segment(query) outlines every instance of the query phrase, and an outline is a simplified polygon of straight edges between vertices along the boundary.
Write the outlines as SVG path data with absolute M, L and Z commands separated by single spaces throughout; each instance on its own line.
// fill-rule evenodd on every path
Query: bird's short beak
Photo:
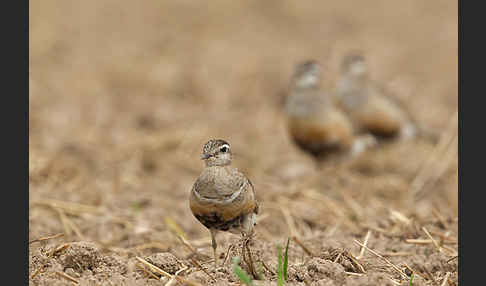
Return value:
M 204 160 L 209 158 L 211 156 L 208 154 L 202 154 L 201 156 L 201 160 Z

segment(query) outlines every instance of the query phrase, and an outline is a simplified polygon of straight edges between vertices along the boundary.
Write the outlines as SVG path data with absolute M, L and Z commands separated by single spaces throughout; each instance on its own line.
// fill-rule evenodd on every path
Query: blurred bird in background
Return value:
M 296 145 L 316 158 L 321 159 L 331 153 L 345 153 L 354 155 L 360 153 L 368 147 L 374 145 L 375 139 L 371 136 L 364 136 L 359 138 L 354 136 L 353 124 L 346 114 L 335 105 L 332 93 L 321 90 L 321 66 L 316 60 L 307 60 L 295 66 L 290 85 L 290 92 L 286 99 L 284 109 L 288 130 L 291 137 Z
M 341 77 L 339 80 L 336 93 L 338 105 L 344 110 L 351 120 L 355 129 L 359 132 L 369 132 L 374 135 L 380 137 L 393 137 L 397 136 L 404 139 L 416 137 L 418 129 L 403 105 L 399 103 L 397 99 L 393 97 L 381 86 L 369 79 L 367 68 L 364 56 L 359 52 L 351 52 L 344 57 L 341 64 Z

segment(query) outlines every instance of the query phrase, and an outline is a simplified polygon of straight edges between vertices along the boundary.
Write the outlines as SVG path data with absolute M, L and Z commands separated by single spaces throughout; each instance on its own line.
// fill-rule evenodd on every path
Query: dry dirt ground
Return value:
M 384 1 L 187 1 L 93 1 L 30 0 L 29 147 L 29 285 L 163 285 L 170 281 L 143 263 L 148 263 L 178 277 L 170 283 L 193 285 L 239 285 L 230 261 L 241 252 L 239 237 L 220 233 L 218 253 L 223 259 L 232 244 L 225 266 L 213 270 L 209 232 L 193 217 L 188 206 L 189 190 L 204 166 L 199 158 L 202 146 L 209 138 L 225 138 L 236 154 L 232 163 L 251 178 L 261 205 L 256 235 L 250 244 L 254 267 L 261 270 L 261 280 L 255 280 L 254 285 L 276 285 L 277 249 L 290 237 L 287 285 L 407 285 L 413 272 L 413 285 L 457 285 L 458 192 L 457 137 L 457 2 L 436 0 Z M 438 141 L 422 139 L 384 142 L 354 159 L 324 161 L 318 165 L 308 155 L 299 151 L 288 137 L 282 115 L 282 101 L 294 63 L 313 57 L 324 65 L 324 88 L 335 88 L 340 58 L 350 49 L 364 50 L 372 77 L 390 89 L 405 104 L 419 124 L 439 135 Z M 241 267 L 250 273 L 249 265 L 242 260 Z

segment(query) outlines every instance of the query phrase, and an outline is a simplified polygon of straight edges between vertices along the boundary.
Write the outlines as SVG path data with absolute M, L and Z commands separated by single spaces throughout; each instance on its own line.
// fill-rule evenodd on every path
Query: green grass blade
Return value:
M 409 286 L 411 286 L 413 285 L 414 274 L 412 273 L 411 277 L 410 275 Z
M 240 280 L 243 283 L 252 286 L 253 284 L 252 280 L 246 272 L 238 265 L 240 261 L 240 258 L 238 257 L 234 257 L 233 260 L 233 269 L 236 275 Z
M 280 246 L 278 246 L 278 258 L 277 275 L 277 284 L 278 286 L 282 286 L 284 281 L 283 280 L 283 273 L 282 256 L 282 250 Z
M 283 268 L 283 275 L 286 282 L 287 280 L 287 276 L 288 260 L 288 250 L 289 242 L 290 238 L 288 238 L 286 248 L 284 255 Z

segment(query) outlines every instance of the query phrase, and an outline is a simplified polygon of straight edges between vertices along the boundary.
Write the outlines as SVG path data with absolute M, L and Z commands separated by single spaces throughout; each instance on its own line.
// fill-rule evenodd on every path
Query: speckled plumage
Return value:
M 224 140 L 220 139 L 210 139 L 203 147 L 203 154 L 208 154 L 210 153 L 218 147 L 226 144 L 227 145 L 229 146 L 229 143 Z

